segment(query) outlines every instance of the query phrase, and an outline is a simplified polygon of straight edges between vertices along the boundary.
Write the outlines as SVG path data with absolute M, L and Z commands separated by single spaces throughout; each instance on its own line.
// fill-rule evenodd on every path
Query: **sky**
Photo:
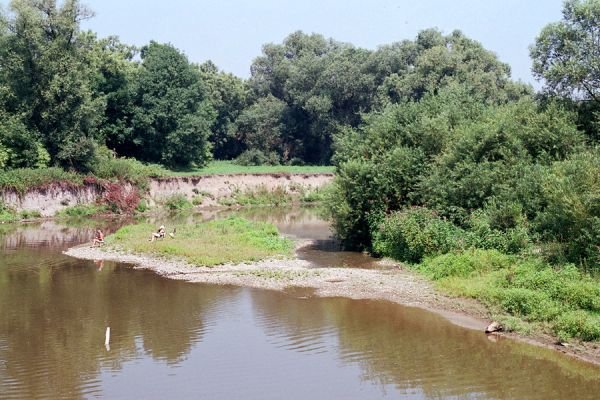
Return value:
M 561 19 L 562 0 L 294 0 L 196 0 L 82 0 L 97 13 L 94 18 L 85 22 L 83 27 L 97 32 L 100 37 L 116 35 L 125 43 L 141 46 L 152 40 L 172 44 L 181 50 L 194 62 L 212 61 L 223 70 L 245 78 L 249 76 L 252 60 L 260 54 L 264 43 L 280 43 L 289 33 L 299 30 L 309 33 L 317 33 L 364 48 L 375 49 L 380 45 L 415 37 L 420 30 L 435 27 L 447 34 L 458 28 L 469 37 L 478 41 L 512 67 L 512 77 L 532 84 L 537 88 L 541 86 L 532 76 L 528 47 L 532 44 L 544 25 Z M 9 0 L 1 0 L 0 4 L 7 4 Z

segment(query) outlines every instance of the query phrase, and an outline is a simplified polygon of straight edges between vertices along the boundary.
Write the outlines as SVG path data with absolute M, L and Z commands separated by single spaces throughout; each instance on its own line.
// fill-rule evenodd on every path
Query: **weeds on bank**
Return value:
M 436 282 L 441 289 L 453 295 L 470 297 L 480 300 L 498 313 L 508 329 L 522 332 L 533 331 L 537 327 L 546 327 L 563 341 L 574 338 L 586 341 L 600 341 L 600 280 L 581 272 L 575 265 L 569 264 L 558 267 L 552 266 L 540 259 L 503 254 L 495 250 L 484 250 L 474 249 L 461 252 L 453 253 L 427 258 L 415 267 Z
M 246 220 L 241 218 L 228 218 L 228 219 L 178 226 L 176 234 L 173 239 L 169 235 L 164 239 L 160 239 L 153 242 L 148 241 L 152 232 L 156 231 L 157 227 L 147 223 L 125 226 L 107 238 L 108 245 L 136 253 L 149 254 L 168 257 L 182 258 L 193 265 L 204 266 L 210 266 L 228 263 L 235 263 L 259 261 L 266 258 L 291 255 L 293 250 L 293 244 L 291 240 L 279 236 L 277 229 L 271 224 Z M 167 232 L 171 231 L 168 226 Z

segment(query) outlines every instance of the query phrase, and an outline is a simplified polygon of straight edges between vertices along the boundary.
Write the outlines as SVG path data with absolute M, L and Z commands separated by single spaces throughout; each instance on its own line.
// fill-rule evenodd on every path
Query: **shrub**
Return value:
M 283 186 L 278 186 L 272 189 L 268 189 L 266 186 L 262 185 L 257 188 L 252 190 L 246 190 L 245 192 L 235 191 L 233 194 L 233 198 L 238 205 L 247 206 L 279 206 L 289 204 L 292 200 L 291 196 Z
M 90 205 L 80 204 L 74 206 L 65 208 L 57 213 L 57 216 L 64 217 L 88 217 L 106 211 L 106 209 L 102 206 L 92 204 Z
M 143 199 L 140 199 L 135 209 L 135 211 L 142 213 L 148 210 L 149 208 L 149 206 L 146 200 L 142 198 Z
M 135 159 L 129 158 L 114 158 L 108 149 L 104 149 L 102 154 L 99 158 L 92 171 L 99 179 L 126 181 L 131 183 L 139 187 L 143 190 L 147 189 L 148 177 L 158 177 L 165 176 L 168 172 L 162 167 L 155 164 L 145 164 Z
M 519 253 L 528 247 L 531 242 L 529 231 L 526 224 L 526 218 L 522 215 L 520 206 L 513 203 L 500 206 L 493 202 L 493 205 L 482 210 L 477 210 L 470 215 L 467 224 L 466 242 L 468 246 L 483 249 L 496 249 L 506 253 Z
M 579 338 L 585 341 L 592 341 L 600 339 L 600 316 L 597 314 L 588 312 L 581 310 L 568 312 L 558 317 L 555 325 L 554 326 L 554 332 L 563 340 L 575 337 Z
M 133 186 L 126 185 L 122 183 L 103 183 L 104 191 L 101 201 L 109 210 L 115 213 L 132 213 L 138 205 L 140 198 L 137 188 Z
M 427 258 L 417 267 L 424 272 L 434 280 L 438 280 L 447 277 L 458 277 L 467 278 L 476 273 L 478 274 L 508 268 L 511 264 L 515 262 L 515 258 L 501 253 L 496 250 L 487 250 L 473 249 L 458 253 L 449 253 L 434 257 Z
M 172 211 L 178 211 L 187 209 L 192 208 L 192 205 L 185 195 L 181 194 L 175 194 L 168 197 L 164 200 L 163 205 L 168 209 Z
M 200 194 L 195 194 L 192 199 L 192 203 L 194 206 L 198 206 L 202 204 L 204 200 L 204 196 Z
M 409 262 L 419 262 L 425 256 L 447 253 L 462 246 L 463 231 L 448 221 L 439 218 L 433 211 L 423 208 L 411 208 L 403 211 L 394 213 L 386 217 L 376 233 L 373 244 L 373 250 L 378 254 Z
M 23 210 L 19 213 L 19 217 L 22 219 L 31 219 L 40 218 L 42 217 L 41 213 L 37 210 Z
M 264 152 L 260 150 L 256 149 L 247 150 L 238 156 L 234 161 L 234 163 L 239 165 L 246 166 L 275 165 L 279 165 L 280 163 L 279 156 L 274 152 Z

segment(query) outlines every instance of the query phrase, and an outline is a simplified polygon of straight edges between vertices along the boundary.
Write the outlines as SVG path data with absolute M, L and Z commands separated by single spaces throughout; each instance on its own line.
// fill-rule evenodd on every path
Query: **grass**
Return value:
M 240 218 L 228 218 L 228 219 L 178 226 L 175 238 L 168 237 L 150 243 L 148 239 L 152 231 L 156 231 L 157 227 L 146 223 L 126 226 L 106 238 L 109 246 L 141 254 L 147 254 L 172 258 L 181 258 L 194 265 L 203 266 L 212 266 L 227 263 L 253 262 L 272 257 L 286 257 L 292 255 L 293 245 L 291 240 L 281 237 L 276 229 L 272 224 L 251 221 Z M 168 226 L 167 231 L 172 229 Z
M 174 176 L 187 176 L 202 175 L 225 174 L 244 174 L 287 173 L 334 173 L 335 166 L 290 166 L 286 165 L 268 166 L 243 166 L 235 164 L 231 161 L 212 161 L 209 165 L 203 168 L 195 168 L 178 171 L 169 171 L 167 175 Z
M 541 329 L 547 329 L 561 340 L 568 340 L 574 338 L 585 341 L 600 341 L 600 279 L 591 276 L 581 272 L 574 265 L 552 266 L 540 259 L 503 254 L 495 250 L 469 250 L 463 252 L 446 254 L 435 257 L 427 258 L 415 268 L 437 283 L 442 290 L 453 295 L 475 298 L 486 304 L 505 325 L 507 329 L 527 333 Z

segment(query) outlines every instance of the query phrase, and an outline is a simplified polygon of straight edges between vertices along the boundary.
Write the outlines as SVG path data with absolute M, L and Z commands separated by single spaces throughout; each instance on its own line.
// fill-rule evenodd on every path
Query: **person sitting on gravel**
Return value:
M 92 243 L 92 247 L 100 246 L 100 245 L 104 244 L 104 236 L 103 232 L 99 229 L 98 229 Z
M 164 239 L 165 237 L 165 229 L 163 225 L 161 225 L 158 230 L 157 232 L 152 233 L 152 234 L 149 240 L 150 241 L 152 242 L 157 239 Z

